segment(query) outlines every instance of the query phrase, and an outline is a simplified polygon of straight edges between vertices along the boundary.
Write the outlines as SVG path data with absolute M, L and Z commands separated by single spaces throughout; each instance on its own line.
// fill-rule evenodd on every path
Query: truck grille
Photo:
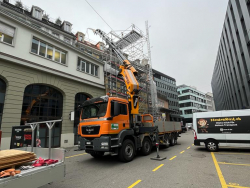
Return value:
M 100 126 L 101 125 L 96 125 L 92 126 L 82 126 L 82 134 L 88 135 L 92 135 L 99 134 Z

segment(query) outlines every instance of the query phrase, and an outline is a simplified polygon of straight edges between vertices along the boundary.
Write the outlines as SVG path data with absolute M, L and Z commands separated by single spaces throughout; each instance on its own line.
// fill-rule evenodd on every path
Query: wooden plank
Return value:
M 4 165 L 2 165 L 1 164 L 0 169 L 2 169 L 15 166 L 24 164 L 28 162 L 32 162 L 34 160 L 25 160 L 25 161 L 13 163 L 8 164 Z
M 32 153 L 35 154 L 32 152 L 30 152 L 18 150 L 3 150 L 1 151 L 0 152 L 0 160 L 2 160 L 4 158 L 14 156 L 14 157 L 19 156 L 24 154 L 28 154 Z
M 18 157 L 7 158 L 3 160 L 0 161 L 0 166 L 7 163 L 18 162 L 16 161 L 29 160 L 30 159 L 35 160 L 36 158 L 36 156 L 35 155 L 31 156 L 27 155 L 27 156 L 20 157 L 16 158 Z

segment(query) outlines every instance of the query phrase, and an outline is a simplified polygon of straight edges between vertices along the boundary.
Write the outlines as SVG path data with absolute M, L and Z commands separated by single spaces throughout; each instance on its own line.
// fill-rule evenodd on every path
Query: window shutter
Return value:
M 0 32 L 1 32 L 12 37 L 14 37 L 15 28 L 14 30 L 14 28 L 9 26 L 5 24 L 0 22 Z

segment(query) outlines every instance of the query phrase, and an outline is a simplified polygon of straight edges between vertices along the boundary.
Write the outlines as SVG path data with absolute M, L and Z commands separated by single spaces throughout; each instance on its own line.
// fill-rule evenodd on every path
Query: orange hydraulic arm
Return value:
M 125 57 L 122 53 L 112 41 L 106 34 L 106 33 L 98 29 L 93 31 L 96 33 L 94 34 L 98 34 L 109 46 L 116 54 L 118 58 L 123 65 L 120 65 L 119 70 L 120 68 L 120 70 L 119 74 L 122 75 L 123 79 L 124 79 L 127 90 L 127 93 L 129 97 L 128 100 L 130 102 L 131 106 L 131 114 L 135 114 L 133 115 L 139 114 L 139 98 L 138 94 L 139 90 L 139 84 L 135 76 L 136 76 L 138 72 L 136 70 L 132 65 Z

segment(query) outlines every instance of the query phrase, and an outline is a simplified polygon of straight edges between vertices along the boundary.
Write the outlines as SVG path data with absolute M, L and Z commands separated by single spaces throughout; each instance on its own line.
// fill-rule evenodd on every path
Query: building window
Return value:
M 35 8 L 34 16 L 35 18 L 40 19 L 41 15 L 40 17 L 41 14 L 41 11 L 36 9 Z
M 5 24 L 1 22 L 0 23 L 0 42 L 2 42 L 12 45 L 13 43 L 13 41 L 15 30 L 14 28 Z
M 247 1 L 247 7 L 249 15 L 250 15 L 250 1 L 248 0 Z
M 31 52 L 38 55 L 46 58 L 57 62 L 62 64 L 66 64 L 66 52 L 63 51 L 56 48 L 37 39 L 33 38 L 32 43 Z
M 53 47 L 48 45 L 47 46 L 47 56 L 45 56 L 49 59 L 52 59 L 53 57 Z
M 82 72 L 84 72 L 90 74 L 94 76 L 98 76 L 99 74 L 99 66 L 98 66 L 87 61 L 80 58 L 78 58 L 78 62 L 77 69 L 78 70 Z
M 68 31 L 69 33 L 70 29 L 70 25 L 66 24 L 66 31 Z
M 70 27 L 72 27 L 68 24 L 66 24 L 65 27 L 65 31 L 70 32 L 71 32 Z
M 247 43 L 248 52 L 250 57 L 250 43 L 248 45 Z
M 52 120 L 61 119 L 62 115 L 63 107 L 63 95 L 57 90 L 51 87 L 45 85 L 37 84 L 28 85 L 25 89 L 23 99 L 22 111 L 21 120 L 21 125 L 25 125 L 25 122 L 35 122 Z M 52 147 L 60 147 L 61 133 L 61 122 L 56 122 L 52 130 Z M 46 124 L 39 124 L 39 138 L 41 141 L 41 147 L 48 147 L 48 140 L 49 132 Z
M 6 84 L 1 78 L 0 81 L 0 131 L 1 129 L 1 124 L 3 112 L 5 98 L 6 88 Z

